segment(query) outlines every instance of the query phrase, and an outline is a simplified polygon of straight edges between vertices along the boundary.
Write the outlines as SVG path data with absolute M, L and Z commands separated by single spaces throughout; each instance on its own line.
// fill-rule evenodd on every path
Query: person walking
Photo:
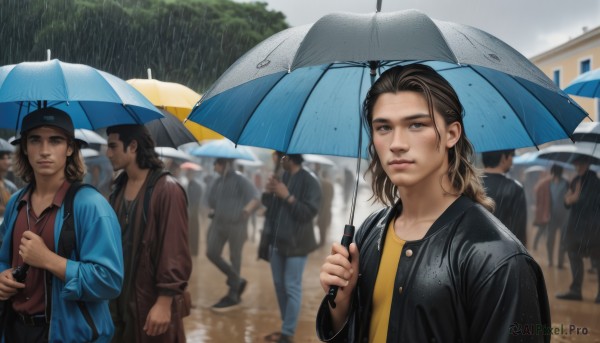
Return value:
M 526 247 L 527 243 L 527 204 L 524 190 L 522 185 L 515 180 L 506 176 L 512 167 L 514 154 L 514 149 L 509 150 L 495 151 L 481 153 L 485 172 L 483 180 L 485 190 L 488 196 L 494 200 L 495 206 L 493 213 Z
M 17 145 L 15 171 L 28 185 L 13 195 L 8 203 L 0 232 L 4 232 L 4 243 L 0 250 L 0 300 L 5 301 L 4 323 L 0 324 L 4 342 L 109 342 L 115 329 L 109 312 L 109 300 L 118 296 L 123 280 L 123 265 L 120 229 L 114 212 L 104 197 L 91 187 L 80 187 L 70 201 L 70 210 L 65 205 L 71 188 L 82 181 L 85 171 L 85 166 L 80 151 L 83 142 L 75 138 L 72 120 L 66 112 L 53 108 L 42 108 L 32 112 L 23 118 L 20 134 L 12 143 Z M 73 250 L 60 251 L 68 244 Z M 67 233 L 75 233 L 70 239 L 66 238 Z M 65 223 L 72 223 L 68 229 Z
M 415 64 L 390 68 L 381 75 L 368 92 L 363 107 L 363 116 L 371 133 L 369 146 L 374 197 L 388 206 L 370 215 L 361 225 L 348 249 L 335 242 L 320 271 L 320 282 L 327 295 L 331 286 L 339 287 L 335 299 L 325 296 L 319 308 L 316 319 L 318 336 L 323 342 L 444 342 L 448 340 L 466 342 L 549 341 L 550 337 L 538 332 L 530 334 L 522 329 L 530 326 L 550 329 L 551 325 L 549 307 L 542 271 L 517 238 L 489 212 L 494 202 L 485 194 L 478 170 L 471 164 L 473 149 L 463 130 L 463 110 L 458 97 L 448 82 L 428 66 Z
M 533 224 L 539 227 L 538 232 L 534 240 L 533 249 L 535 250 L 541 236 L 546 232 L 547 238 L 546 246 L 548 257 L 548 265 L 553 267 L 554 248 L 557 230 L 559 233 L 559 253 L 557 265 L 559 269 L 563 267 L 564 259 L 566 252 L 564 248 L 564 233 L 569 212 L 564 203 L 564 199 L 569 186 L 567 180 L 562 177 L 563 169 L 560 165 L 553 164 L 550 170 L 550 176 L 543 179 L 535 186 L 535 194 L 536 201 L 535 216 Z
M 572 282 L 567 292 L 557 294 L 555 298 L 567 300 L 583 300 L 582 291 L 584 271 L 583 257 L 591 257 L 592 266 L 600 266 L 600 228 L 598 224 L 600 220 L 600 180 L 594 172 L 589 169 L 591 162 L 589 157 L 579 154 L 573 161 L 577 175 L 571 182 L 563 202 L 570 210 L 565 236 L 565 244 L 571 268 Z M 598 274 L 598 291 L 594 302 L 600 305 L 600 268 L 596 268 Z
M 259 205 L 259 193 L 250 180 L 234 169 L 232 159 L 219 158 L 214 161 L 214 170 L 219 176 L 211 185 L 208 195 L 209 215 L 212 219 L 208 230 L 207 241 L 207 257 L 217 268 L 227 276 L 227 284 L 229 288 L 227 294 L 210 308 L 215 311 L 224 312 L 235 308 L 241 303 L 241 296 L 248 282 L 240 276 L 243 246 L 248 236 L 247 229 L 249 217 Z M 229 246 L 230 264 L 222 258 L 222 253 L 226 242 Z
M 281 331 L 268 335 L 267 339 L 283 343 L 292 342 L 296 328 L 300 311 L 302 295 L 302 277 L 308 254 L 317 248 L 317 244 L 314 234 L 313 221 L 319 211 L 321 200 L 321 189 L 317 177 L 302 166 L 303 159 L 301 154 L 286 154 L 276 151 L 276 157 L 280 162 L 284 172 L 281 179 L 276 175 L 271 175 L 266 183 L 265 191 L 262 195 L 262 203 L 267 209 L 265 216 L 265 230 L 271 239 L 270 244 L 270 265 L 282 322 Z
M 197 175 L 201 168 L 193 164 L 188 164 L 188 165 L 182 164 L 182 168 L 185 165 L 186 169 L 186 178 L 188 179 L 186 190 L 188 202 L 189 232 L 189 238 L 190 252 L 193 257 L 198 256 L 200 243 L 200 223 L 201 203 L 203 195 L 203 188 L 197 178 Z
M 163 165 L 154 148 L 154 143 L 146 127 L 142 125 L 121 125 L 107 128 L 108 142 L 107 155 L 115 171 L 121 171 L 114 183 L 114 188 L 110 198 L 110 203 L 117 214 L 121 228 L 124 255 L 125 279 L 123 290 L 117 299 L 111 302 L 111 313 L 117 329 L 113 342 L 186 342 L 182 317 L 188 314 L 190 304 L 185 292 L 191 273 L 192 265 L 188 241 L 188 223 L 186 195 L 184 190 L 174 177 L 163 169 Z

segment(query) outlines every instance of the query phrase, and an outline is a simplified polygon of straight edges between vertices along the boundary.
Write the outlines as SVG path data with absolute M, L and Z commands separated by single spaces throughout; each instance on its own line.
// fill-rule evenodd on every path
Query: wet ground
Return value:
M 206 234 L 207 222 L 203 222 L 201 236 L 201 254 L 194 261 L 194 268 L 190 284 L 194 308 L 190 316 L 185 319 L 185 325 L 188 342 L 265 342 L 264 336 L 275 331 L 279 331 L 281 323 L 268 263 L 256 258 L 257 243 L 263 218 L 258 217 L 255 232 L 251 224 L 249 228 L 253 238 L 245 244 L 242 265 L 242 274 L 248 281 L 241 306 L 226 313 L 215 313 L 209 308 L 227 293 L 225 277 L 203 254 L 206 250 L 203 244 Z M 552 335 L 552 342 L 600 342 L 600 304 L 593 303 L 597 290 L 597 275 L 586 272 L 584 279 L 583 301 L 568 301 L 555 299 L 555 293 L 567 290 L 571 280 L 568 264 L 563 270 L 548 267 L 544 248 L 545 242 L 543 238 L 537 251 L 529 251 L 543 268 L 551 306 L 553 328 L 562 328 L 564 334 Z M 348 219 L 348 215 L 340 196 L 341 190 L 337 184 L 333 207 L 333 223 L 329 233 L 327 245 L 309 255 L 303 279 L 303 297 L 300 317 L 294 342 L 318 342 L 315 333 L 315 314 L 324 294 L 319 282 L 319 269 L 329 249 L 330 242 L 338 240 Z M 371 206 L 367 200 L 371 192 L 365 188 L 361 188 L 354 221 L 357 227 L 367 215 L 380 206 Z M 585 260 L 585 270 L 590 269 L 589 260 Z M 529 235 L 532 243 L 534 232 L 531 228 Z

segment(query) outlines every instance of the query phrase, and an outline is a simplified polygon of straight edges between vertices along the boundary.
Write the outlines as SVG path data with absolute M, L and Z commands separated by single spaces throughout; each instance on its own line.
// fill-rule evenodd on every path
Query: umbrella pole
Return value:
M 353 240 L 355 229 L 353 222 L 359 184 L 360 168 L 362 157 L 362 145 L 363 121 L 361 117 L 359 119 L 358 148 L 355 183 L 352 199 L 350 213 L 349 224 L 345 225 L 343 236 L 341 240 L 341 245 L 348 249 Z M 336 308 L 335 300 L 339 286 L 331 286 L 327 295 L 327 301 L 332 308 Z M 373 85 L 377 73 L 377 69 L 379 65 L 379 61 L 369 61 L 371 84 Z M 382 0 L 378 0 L 378 4 L 379 8 Z

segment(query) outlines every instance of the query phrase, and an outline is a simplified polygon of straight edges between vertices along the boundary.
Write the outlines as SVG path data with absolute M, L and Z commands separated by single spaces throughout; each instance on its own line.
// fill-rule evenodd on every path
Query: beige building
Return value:
M 584 29 L 585 33 L 569 41 L 550 50 L 535 56 L 529 59 L 537 66 L 552 80 L 562 89 L 566 88 L 577 76 L 587 71 L 600 68 L 600 26 L 588 31 Z M 583 97 L 571 96 L 579 105 L 583 107 L 594 121 L 598 121 L 599 117 L 599 104 L 598 99 L 587 98 Z

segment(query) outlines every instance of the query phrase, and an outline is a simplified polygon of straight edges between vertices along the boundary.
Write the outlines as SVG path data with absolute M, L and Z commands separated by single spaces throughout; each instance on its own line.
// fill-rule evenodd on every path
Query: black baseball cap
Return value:
M 14 145 L 18 145 L 24 133 L 36 128 L 44 126 L 49 126 L 61 129 L 72 139 L 76 141 L 83 146 L 88 145 L 85 141 L 75 138 L 74 126 L 71 117 L 65 112 L 59 109 L 52 107 L 45 107 L 34 111 L 25 116 L 22 122 L 20 134 L 10 143 Z

